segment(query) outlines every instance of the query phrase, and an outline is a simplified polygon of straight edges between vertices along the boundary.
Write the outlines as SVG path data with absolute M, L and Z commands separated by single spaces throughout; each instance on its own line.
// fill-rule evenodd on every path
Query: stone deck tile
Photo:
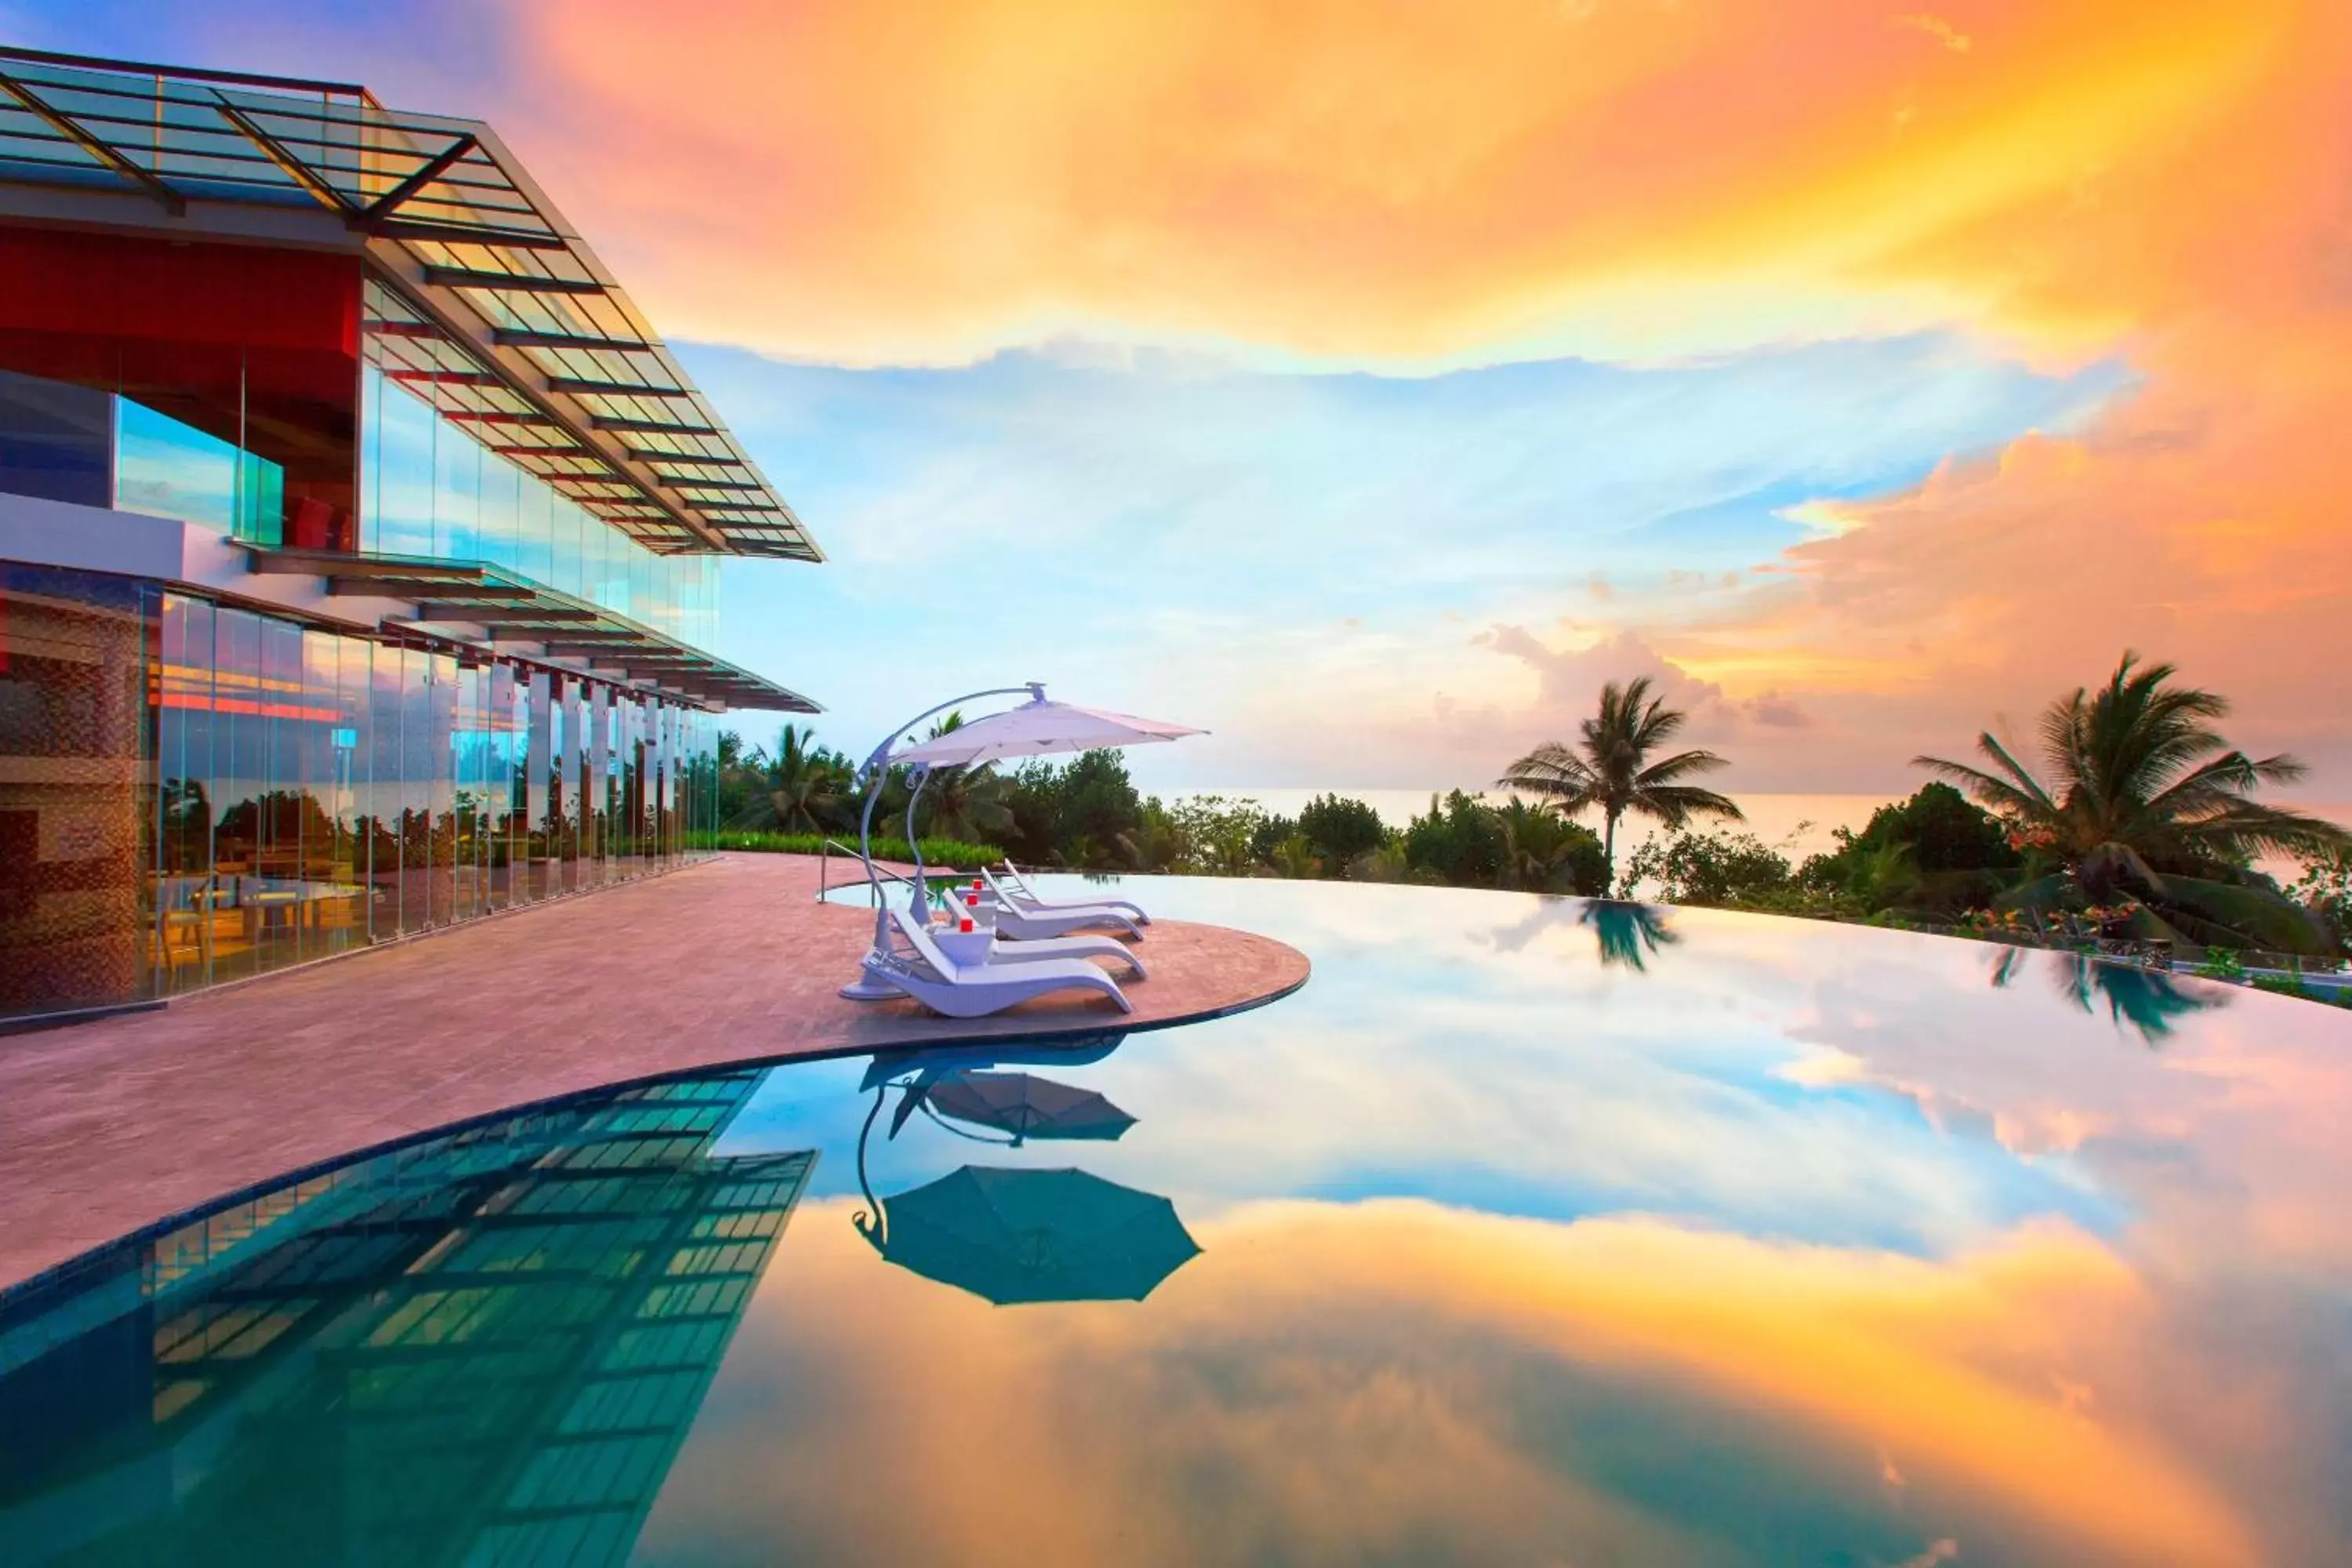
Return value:
M 165 1009 L 0 1038 L 0 1288 L 63 1261 L 89 1247 L 277 1175 L 366 1146 L 614 1081 L 710 1067 L 942 1041 L 1142 1027 L 1233 1010 L 1286 994 L 1307 977 L 1306 957 L 1277 941 L 1223 928 L 1164 921 L 1152 924 L 1142 951 L 1152 978 L 1126 986 L 1136 1013 L 1122 1016 L 1107 1000 L 1043 999 L 988 1020 L 939 1019 L 910 1001 L 852 1004 L 835 996 L 871 940 L 870 910 L 816 903 L 817 862 L 805 857 L 730 855 L 697 868 L 186 998 Z

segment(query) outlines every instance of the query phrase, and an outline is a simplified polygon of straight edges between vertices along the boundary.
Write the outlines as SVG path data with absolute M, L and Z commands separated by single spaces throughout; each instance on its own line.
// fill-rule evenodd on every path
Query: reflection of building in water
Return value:
M 616 1563 L 626 1556 L 808 1177 L 814 1152 L 715 1158 L 707 1152 L 760 1080 L 755 1071 L 652 1087 L 499 1122 L 292 1185 L 112 1258 L 103 1279 L 80 1279 L 0 1313 L 0 1521 L 14 1562 Z

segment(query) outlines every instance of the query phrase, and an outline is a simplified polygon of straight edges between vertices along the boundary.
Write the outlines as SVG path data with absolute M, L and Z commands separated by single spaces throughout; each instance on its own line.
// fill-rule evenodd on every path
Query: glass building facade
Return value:
M 0 48 L 0 1023 L 157 1000 L 678 867 L 715 828 L 717 725 L 730 709 L 814 710 L 805 699 L 715 657 L 720 555 L 818 561 L 822 553 L 601 264 L 483 124 L 388 110 L 366 90 Z
M 566 670 L 344 633 L 124 578 L 0 564 L 0 1016 L 115 1005 L 169 995 L 670 868 L 692 856 L 696 832 L 715 828 L 717 717 Z
M 612 486 L 567 473 L 562 446 L 534 427 L 497 422 L 497 400 L 472 372 L 452 367 L 444 342 L 416 313 L 377 283 L 367 292 L 360 422 L 360 543 L 364 552 L 389 556 L 479 561 L 614 612 L 689 645 L 709 647 L 717 630 L 718 563 L 708 555 L 657 554 L 588 510 L 579 491 Z

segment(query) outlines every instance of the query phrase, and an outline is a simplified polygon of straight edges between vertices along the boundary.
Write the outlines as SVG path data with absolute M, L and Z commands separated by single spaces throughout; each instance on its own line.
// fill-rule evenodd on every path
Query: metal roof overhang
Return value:
M 720 553 L 820 562 L 824 554 L 605 268 L 490 129 L 479 122 L 387 110 L 360 86 L 242 76 L 0 47 L 0 216 L 121 230 L 362 251 L 379 278 L 473 363 L 439 379 L 504 388 L 522 405 L 480 416 L 553 427 L 625 495 L 579 498 L 608 523 L 657 552 Z M 395 333 L 419 323 L 380 322 Z
M 521 651 L 518 645 L 537 645 L 545 662 L 575 661 L 585 665 L 586 672 L 715 711 L 735 709 L 805 713 L 822 712 L 820 706 L 801 695 L 626 617 L 487 563 L 303 550 L 249 548 L 252 571 L 324 577 L 331 595 L 386 598 L 412 605 L 415 616 L 385 616 L 381 624 L 387 632 L 511 655 Z M 478 636 L 466 636 L 458 626 L 478 627 Z

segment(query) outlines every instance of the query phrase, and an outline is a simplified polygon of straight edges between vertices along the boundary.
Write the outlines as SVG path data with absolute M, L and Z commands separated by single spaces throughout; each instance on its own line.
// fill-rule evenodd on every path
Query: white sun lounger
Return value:
M 1004 886 L 1026 906 L 1045 910 L 1078 907 L 1106 907 L 1129 914 L 1139 925 L 1150 925 L 1150 916 L 1131 900 L 1107 897 L 1075 900 L 1050 900 L 1040 896 L 1009 858 L 1003 862 Z
M 1026 904 L 997 880 L 992 872 L 983 870 L 982 875 L 994 899 L 994 926 L 1000 935 L 1020 941 L 1058 937 L 1087 927 L 1118 926 L 1139 940 L 1142 934 L 1138 920 L 1110 905 L 1064 905 L 1047 910 Z
M 958 966 L 931 941 L 928 930 L 905 908 L 891 910 L 895 931 L 912 949 L 911 954 L 869 952 L 862 965 L 868 976 L 904 992 L 936 1012 L 953 1017 L 982 1017 L 1038 996 L 1082 989 L 1108 996 L 1123 1013 L 1134 1010 L 1114 978 L 1085 958 L 1055 958 L 1009 963 L 992 962 Z
M 1116 959 L 1127 965 L 1131 981 L 1149 978 L 1142 962 L 1133 946 L 1114 937 L 1084 935 L 1014 940 L 1001 936 L 991 950 L 987 962 L 992 964 L 1023 963 L 1062 959 Z

